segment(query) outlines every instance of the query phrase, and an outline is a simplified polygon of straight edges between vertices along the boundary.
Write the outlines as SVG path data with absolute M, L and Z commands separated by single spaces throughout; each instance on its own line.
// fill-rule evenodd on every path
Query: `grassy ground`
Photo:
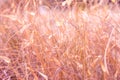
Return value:
M 86 9 L 87 8 L 81 9 L 81 7 L 75 6 L 71 8 L 50 8 L 47 6 L 42 6 L 44 5 L 39 6 L 38 2 L 33 0 L 23 0 L 19 1 L 11 0 L 9 1 L 5 0 L 0 6 L 0 80 L 120 80 L 120 38 L 119 40 L 120 34 L 120 11 L 118 7 L 99 6 Z

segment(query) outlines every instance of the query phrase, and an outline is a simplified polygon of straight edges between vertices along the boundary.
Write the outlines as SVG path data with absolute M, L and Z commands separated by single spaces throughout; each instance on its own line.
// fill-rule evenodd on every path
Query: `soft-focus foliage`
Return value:
M 0 0 L 0 80 L 120 80 L 120 22 L 120 16 L 119 3 L 112 0 L 112 4 L 101 4 L 105 0 L 100 0 L 101 2 L 96 3 L 96 5 L 91 2 L 90 4 L 85 0 L 81 1 L 77 1 L 73 0 L 73 1 L 69 3 L 69 0 L 66 0 L 67 2 L 60 0 Z M 109 1 L 105 3 L 110 3 Z

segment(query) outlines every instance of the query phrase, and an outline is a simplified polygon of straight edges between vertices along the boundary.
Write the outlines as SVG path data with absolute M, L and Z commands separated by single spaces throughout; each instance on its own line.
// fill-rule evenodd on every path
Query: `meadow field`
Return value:
M 47 4 L 42 3 L 43 0 L 0 0 L 0 80 L 120 80 L 120 37 L 120 8 L 118 4 L 113 1 L 117 0 L 111 0 L 114 2 L 108 6 L 108 4 L 100 5 L 96 4 L 91 6 L 84 2 L 71 2 L 72 6 L 67 3 L 63 4 L 64 1 L 56 3 L 54 5 L 49 2 L 46 2 Z

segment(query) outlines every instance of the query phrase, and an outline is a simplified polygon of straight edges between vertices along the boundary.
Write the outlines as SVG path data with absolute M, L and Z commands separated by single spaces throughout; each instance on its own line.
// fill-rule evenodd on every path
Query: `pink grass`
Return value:
M 84 7 L 78 7 L 79 4 L 65 7 L 61 7 L 60 4 L 55 5 L 48 2 L 49 5 L 45 4 L 45 5 L 41 4 L 39 1 L 35 0 L 11 0 L 9 1 L 5 1 L 0 4 L 0 79 L 11 80 L 119 80 L 120 78 L 120 58 L 119 60 L 120 54 L 120 25 L 119 27 L 120 21 L 120 11 L 118 6 L 112 8 L 106 5 L 104 6 L 97 6 L 93 8 L 87 8 L 87 6 L 85 3 L 85 9 L 80 9 Z M 61 3 L 63 2 L 58 2 Z

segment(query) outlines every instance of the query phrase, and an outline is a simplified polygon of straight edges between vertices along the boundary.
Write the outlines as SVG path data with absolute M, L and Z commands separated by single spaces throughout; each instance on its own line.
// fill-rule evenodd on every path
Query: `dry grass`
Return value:
M 0 6 L 0 80 L 120 80 L 120 38 L 119 40 L 120 34 L 120 11 L 118 7 L 110 8 L 106 6 L 104 7 L 99 6 L 89 9 L 81 9 L 81 7 L 75 7 L 71 9 L 63 8 L 50 8 L 44 5 L 39 6 L 39 1 L 35 0 L 5 0 Z

